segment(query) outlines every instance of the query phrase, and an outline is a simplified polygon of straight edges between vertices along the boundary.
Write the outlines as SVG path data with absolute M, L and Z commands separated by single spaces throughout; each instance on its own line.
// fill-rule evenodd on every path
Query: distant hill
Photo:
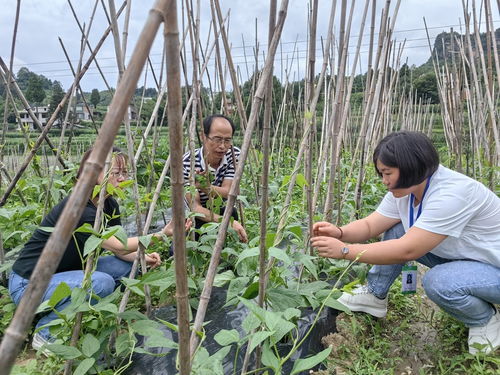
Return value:
M 440 62 L 451 60 L 453 55 L 460 56 L 460 49 L 457 40 L 461 41 L 465 40 L 465 36 L 454 31 L 452 32 L 443 32 L 437 35 L 434 44 L 432 57 L 437 57 Z M 483 32 L 480 36 L 481 43 L 483 51 L 487 51 L 487 41 L 486 34 Z M 500 50 L 500 28 L 495 30 L 495 37 L 497 46 L 497 50 Z M 470 37 L 472 47 L 476 55 L 479 51 L 476 45 L 476 40 L 473 34 Z M 430 57 L 426 64 L 432 64 L 431 57 Z

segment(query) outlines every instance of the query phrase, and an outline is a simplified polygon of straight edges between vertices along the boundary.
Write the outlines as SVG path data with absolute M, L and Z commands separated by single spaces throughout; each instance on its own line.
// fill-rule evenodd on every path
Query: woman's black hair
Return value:
M 439 165 L 439 156 L 434 146 L 429 138 L 424 133 L 409 131 L 400 131 L 389 134 L 381 140 L 375 149 L 373 155 L 373 160 L 377 173 L 382 176 L 381 172 L 377 168 L 377 159 L 386 166 L 399 169 L 399 178 L 397 184 L 394 188 L 407 188 L 419 184 L 434 173 L 437 169 Z
M 76 177 L 77 181 L 78 179 L 83 171 L 83 170 L 85 163 L 88 159 L 89 158 L 92 151 L 92 147 L 91 147 L 84 153 L 81 159 L 78 171 L 77 172 Z M 123 152 L 120 148 L 113 146 L 112 151 L 114 156 L 115 155 L 120 155 L 120 157 L 123 157 L 125 161 L 129 160 L 127 154 Z
M 232 120 L 229 118 L 221 114 L 212 114 L 203 119 L 203 124 L 204 134 L 208 136 L 210 133 L 211 126 L 213 122 L 216 118 L 222 118 L 228 121 L 229 122 L 232 129 L 232 134 L 234 135 L 235 130 L 235 126 Z

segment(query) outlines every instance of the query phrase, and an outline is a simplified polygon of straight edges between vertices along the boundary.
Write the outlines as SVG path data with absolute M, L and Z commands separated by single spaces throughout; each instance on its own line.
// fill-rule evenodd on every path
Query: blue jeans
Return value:
M 423 277 L 422 282 L 425 292 L 430 299 L 446 312 L 469 327 L 486 325 L 496 311 L 492 304 L 500 304 L 500 268 L 492 265 L 471 260 L 455 260 L 442 258 L 429 252 L 416 261 L 430 268 Z M 402 271 L 403 264 L 394 265 L 374 265 L 367 275 L 369 291 L 379 298 L 385 298 L 392 284 Z M 398 224 L 384 234 L 383 240 L 397 239 L 405 234 L 402 224 Z
M 91 276 L 92 284 L 92 292 L 102 298 L 111 294 L 119 284 L 119 280 L 130 273 L 132 263 L 124 261 L 114 256 L 103 256 L 98 259 L 96 269 Z M 80 270 L 76 270 L 57 273 L 53 275 L 42 298 L 42 302 L 50 299 L 55 290 L 60 283 L 64 282 L 72 289 L 77 287 L 81 287 L 84 276 L 84 271 Z M 28 285 L 29 280 L 22 277 L 12 271 L 9 277 L 9 292 L 14 303 L 18 305 Z M 53 311 L 41 317 L 35 328 L 41 327 L 58 318 L 56 313 Z M 71 303 L 70 297 L 66 297 L 59 302 L 55 307 L 56 311 L 61 311 Z M 40 336 L 48 340 L 52 340 L 48 326 L 39 331 Z

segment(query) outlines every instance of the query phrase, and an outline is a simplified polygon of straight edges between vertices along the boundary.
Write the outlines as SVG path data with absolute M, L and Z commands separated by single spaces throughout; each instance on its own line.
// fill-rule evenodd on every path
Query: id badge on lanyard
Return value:
M 412 261 L 406 263 L 403 267 L 402 272 L 402 287 L 401 292 L 404 294 L 412 294 L 416 293 L 417 287 L 417 268 L 416 264 Z M 413 226 L 415 220 L 418 219 L 422 211 L 423 199 L 428 189 L 430 182 L 430 177 L 428 177 L 425 189 L 421 199 L 416 219 L 414 217 L 414 201 L 415 197 L 412 193 L 410 196 L 409 209 L 409 227 Z

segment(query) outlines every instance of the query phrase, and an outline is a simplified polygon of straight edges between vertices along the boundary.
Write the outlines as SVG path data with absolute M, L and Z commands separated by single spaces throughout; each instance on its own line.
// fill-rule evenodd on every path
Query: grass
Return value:
M 415 296 L 405 296 L 400 293 L 400 284 L 397 280 L 390 290 L 388 314 L 385 319 L 377 319 L 367 314 L 357 313 L 351 315 L 340 314 L 337 319 L 337 332 L 323 338 L 323 344 L 334 346 L 328 365 L 328 370 L 322 374 L 351 375 L 357 374 L 432 375 L 491 375 L 500 373 L 500 349 L 489 355 L 469 355 L 467 347 L 467 327 L 444 313 L 428 299 L 421 288 Z

